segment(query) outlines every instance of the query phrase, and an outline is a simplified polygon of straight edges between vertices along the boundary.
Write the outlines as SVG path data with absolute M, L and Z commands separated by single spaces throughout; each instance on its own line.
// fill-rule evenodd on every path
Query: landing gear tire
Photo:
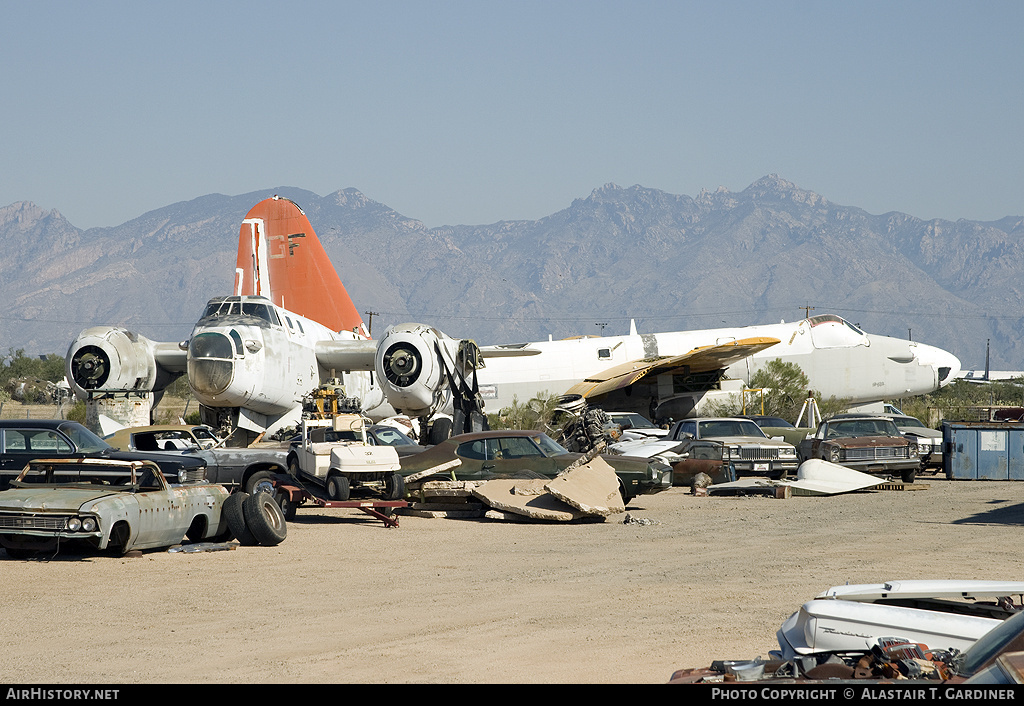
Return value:
M 405 495 L 405 488 L 404 477 L 398 473 L 393 473 L 386 476 L 384 480 L 384 500 L 401 500 Z
M 222 508 L 222 513 L 226 519 L 231 534 L 244 546 L 257 546 L 258 541 L 247 526 L 243 508 L 246 500 L 250 497 L 248 493 L 238 491 L 230 495 L 224 502 Z
M 243 512 L 246 524 L 249 530 L 259 543 L 264 546 L 276 546 L 286 539 L 287 527 L 285 518 L 273 495 L 261 491 L 246 498 L 243 504 Z
M 350 484 L 348 478 L 339 475 L 335 475 L 328 478 L 327 489 L 328 495 L 331 500 L 340 501 L 346 501 L 350 499 Z
M 452 420 L 445 417 L 439 417 L 431 424 L 429 434 L 429 443 L 432 445 L 440 444 L 452 436 Z

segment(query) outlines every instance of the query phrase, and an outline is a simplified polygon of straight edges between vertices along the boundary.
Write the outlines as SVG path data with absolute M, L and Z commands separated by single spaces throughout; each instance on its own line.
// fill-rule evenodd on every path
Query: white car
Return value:
M 228 524 L 221 511 L 229 492 L 222 486 L 208 483 L 203 479 L 193 483 L 170 484 L 153 461 L 86 459 L 37 459 L 27 465 L 8 490 L 0 492 L 0 542 L 10 558 L 28 558 L 40 552 L 55 553 L 63 543 L 74 542 L 100 550 L 109 549 L 120 555 L 131 550 L 173 546 L 186 537 L 195 542 L 228 534 Z
M 964 651 L 981 637 L 1020 610 L 1020 598 L 1024 593 L 1024 582 L 996 581 L 915 580 L 831 587 L 805 604 L 785 621 L 777 633 L 780 651 L 771 653 L 773 657 L 789 660 L 802 656 L 824 653 L 862 652 L 868 650 L 881 638 L 895 637 L 926 645 L 933 649 Z M 1015 595 L 1019 603 L 1012 602 Z

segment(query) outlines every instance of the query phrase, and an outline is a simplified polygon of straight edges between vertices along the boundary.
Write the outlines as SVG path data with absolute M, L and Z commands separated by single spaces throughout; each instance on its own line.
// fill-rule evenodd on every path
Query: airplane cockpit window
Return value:
M 822 315 L 808 318 L 813 346 L 819 349 L 840 348 L 864 345 L 870 345 L 870 340 L 864 332 L 854 325 L 835 315 Z
M 235 329 L 231 329 L 229 333 L 233 343 L 236 355 L 244 357 L 244 349 L 241 337 Z
M 196 335 L 191 340 L 189 346 L 189 353 L 191 358 L 214 358 L 231 359 L 233 355 L 233 346 L 229 338 L 219 333 L 210 332 Z
M 242 302 L 242 314 L 255 317 L 274 325 L 280 326 L 281 322 L 274 309 L 266 303 L 249 301 Z

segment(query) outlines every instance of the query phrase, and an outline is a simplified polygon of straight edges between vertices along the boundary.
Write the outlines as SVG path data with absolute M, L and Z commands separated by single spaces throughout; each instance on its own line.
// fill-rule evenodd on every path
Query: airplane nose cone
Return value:
M 957 378 L 961 371 L 961 362 L 956 356 L 949 352 L 939 348 L 922 344 L 919 344 L 918 356 L 922 363 L 932 367 L 936 370 L 938 383 L 940 387 L 951 382 Z

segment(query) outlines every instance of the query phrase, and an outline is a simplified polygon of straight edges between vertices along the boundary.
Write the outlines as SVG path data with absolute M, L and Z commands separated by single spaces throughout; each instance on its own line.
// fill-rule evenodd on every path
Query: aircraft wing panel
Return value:
M 480 347 L 481 354 L 485 358 L 512 357 L 531 356 L 540 354 L 542 352 L 535 348 L 530 348 L 528 344 L 512 344 L 510 345 L 500 345 L 484 346 Z
M 377 347 L 377 342 L 372 340 L 324 340 L 316 342 L 315 353 L 318 363 L 323 369 L 340 371 L 363 370 L 370 371 L 374 370 L 374 364 Z
M 708 372 L 725 368 L 734 363 L 780 342 L 779 338 L 755 337 L 726 343 L 699 347 L 679 356 L 661 356 L 627 362 L 607 369 L 578 383 L 568 390 L 566 394 L 580 394 L 586 397 L 594 397 L 627 387 L 648 376 L 666 374 Z
M 155 342 L 153 347 L 154 357 L 157 366 L 173 373 L 183 373 L 187 371 L 187 351 L 180 348 L 178 343 Z

